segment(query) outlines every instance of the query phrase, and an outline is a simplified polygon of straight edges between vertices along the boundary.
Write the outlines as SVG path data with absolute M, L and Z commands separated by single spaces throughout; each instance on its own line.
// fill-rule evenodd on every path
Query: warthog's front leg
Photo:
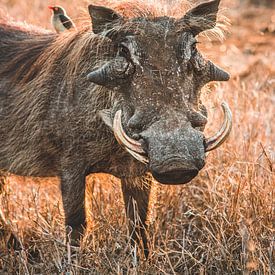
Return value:
M 67 236 L 70 237 L 71 245 L 78 246 L 82 235 L 86 226 L 85 203 L 85 174 L 84 169 L 80 169 L 83 168 L 76 165 L 70 169 L 63 170 L 61 177 L 61 186 L 62 198 L 65 216 L 65 220 L 66 232 Z
M 9 234 L 7 236 L 7 241 L 6 243 L 8 248 L 11 249 L 17 250 L 21 250 L 22 248 L 21 244 L 18 238 L 15 233 L 12 232 L 12 229 L 7 220 L 4 213 L 0 206 L 0 239 L 6 235 L 8 231 Z M 4 172 L 0 170 L 0 200 L 2 200 L 2 196 L 6 197 L 5 196 L 5 190 L 4 192 L 5 187 L 4 186 L 7 180 L 7 173 Z
M 147 224 L 148 211 L 150 195 L 151 187 L 151 181 L 145 177 L 139 178 L 124 178 L 121 180 L 122 184 L 122 189 L 126 212 L 127 217 L 130 219 L 129 223 L 129 227 L 131 238 L 132 244 L 140 244 L 140 239 L 142 242 L 145 257 L 147 258 L 149 254 L 148 243 L 146 234 Z

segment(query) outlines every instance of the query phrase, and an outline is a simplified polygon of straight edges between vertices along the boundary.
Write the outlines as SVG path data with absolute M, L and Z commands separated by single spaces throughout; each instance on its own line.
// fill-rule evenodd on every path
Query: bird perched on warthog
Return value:
M 62 37 L 53 34 L 30 32 L 2 22 L 0 28 L 0 169 L 24 176 L 44 177 L 59 176 L 61 180 L 61 188 L 66 226 L 72 230 L 72 239 L 78 241 L 86 225 L 84 204 L 85 190 L 85 177 L 92 173 L 109 173 L 121 179 L 124 202 L 127 216 L 132 220 L 129 224 L 133 242 L 141 237 L 145 254 L 148 254 L 146 231 L 146 224 L 151 186 L 149 172 L 159 182 L 165 184 L 183 184 L 192 180 L 204 166 L 206 152 L 215 149 L 225 141 L 231 129 L 231 113 L 227 103 L 222 105 L 225 116 L 221 130 L 211 138 L 206 138 L 203 133 L 207 118 L 207 112 L 200 99 L 200 89 L 209 81 L 226 81 L 230 76 L 210 61 L 205 60 L 197 48 L 196 36 L 203 31 L 214 28 L 220 0 L 216 0 L 196 6 L 178 19 L 165 16 L 147 16 L 143 11 L 138 17 L 126 18 L 110 8 L 90 5 L 89 10 L 92 20 L 92 27 L 87 27 Z M 138 213 L 140 219 L 134 220 Z
M 74 23 L 70 17 L 67 14 L 64 8 L 60 6 L 49 6 L 48 8 L 52 10 L 51 23 L 57 33 L 61 33 L 67 30 L 76 28 Z

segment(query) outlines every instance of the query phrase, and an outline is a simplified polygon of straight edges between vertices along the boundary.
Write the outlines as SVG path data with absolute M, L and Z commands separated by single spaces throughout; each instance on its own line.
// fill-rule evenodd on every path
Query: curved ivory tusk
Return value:
M 231 131 L 232 127 L 232 114 L 230 109 L 227 103 L 225 102 L 224 101 L 221 105 L 224 113 L 224 119 L 223 124 L 220 130 L 212 137 L 205 139 L 206 147 L 205 151 L 207 152 L 215 149 L 219 147 L 228 137 Z
M 148 164 L 149 162 L 148 158 L 142 155 L 131 150 L 127 148 L 125 148 L 127 151 L 129 153 L 136 159 L 141 162 L 145 164 Z
M 148 163 L 148 159 L 144 156 L 146 153 L 143 149 L 141 144 L 137 141 L 129 137 L 125 132 L 122 126 L 121 118 L 122 114 L 122 110 L 118 110 L 115 115 L 114 118 L 113 125 L 113 129 L 115 137 L 119 144 L 121 144 L 132 156 L 138 160 L 143 163 Z

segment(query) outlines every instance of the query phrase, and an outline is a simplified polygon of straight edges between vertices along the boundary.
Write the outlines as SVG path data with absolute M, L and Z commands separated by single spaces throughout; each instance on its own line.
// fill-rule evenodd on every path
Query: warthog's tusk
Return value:
M 219 147 L 228 137 L 231 131 L 232 127 L 232 114 L 230 109 L 227 103 L 225 102 L 224 101 L 221 105 L 224 113 L 224 120 L 221 129 L 212 137 L 208 138 L 205 140 L 206 146 L 206 152 L 213 150 Z
M 146 153 L 143 149 L 141 143 L 129 137 L 125 132 L 123 128 L 121 120 L 122 112 L 123 111 L 119 110 L 115 113 L 113 124 L 113 129 L 115 137 L 119 144 L 123 146 L 131 155 L 139 161 L 145 164 L 149 162 L 147 157 L 145 157 Z
M 136 159 L 141 162 L 145 164 L 148 164 L 149 162 L 148 158 L 142 155 L 131 150 L 127 148 L 125 148 L 129 154 L 130 154 Z

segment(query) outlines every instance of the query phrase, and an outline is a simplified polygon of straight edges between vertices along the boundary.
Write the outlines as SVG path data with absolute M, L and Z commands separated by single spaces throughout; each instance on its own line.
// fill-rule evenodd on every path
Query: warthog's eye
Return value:
M 191 53 L 193 57 L 197 52 L 198 51 L 196 45 L 200 42 L 196 41 L 191 45 Z
M 177 52 L 180 63 L 184 62 L 185 63 L 189 62 L 193 57 L 195 57 L 198 51 L 196 47 L 197 43 L 198 43 L 191 33 L 184 33 L 180 35 L 179 42 Z
M 127 62 L 128 61 L 131 59 L 131 55 L 129 49 L 124 44 L 120 44 L 118 47 L 118 55 L 123 57 L 126 58 Z

